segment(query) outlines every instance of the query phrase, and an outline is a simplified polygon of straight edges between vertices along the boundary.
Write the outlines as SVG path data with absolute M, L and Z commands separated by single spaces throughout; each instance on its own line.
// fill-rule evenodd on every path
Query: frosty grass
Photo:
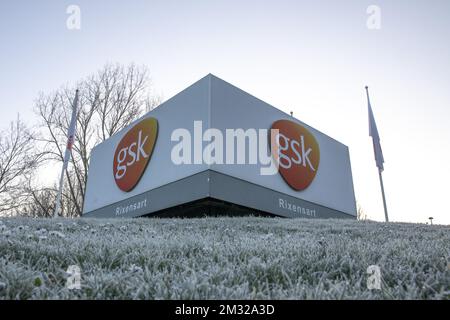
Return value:
M 0 218 L 0 299 L 450 299 L 450 230 L 448 226 L 435 226 L 412 224 L 367 222 L 344 220 L 322 220 L 241 217 L 233 218 L 171 219 L 46 219 Z M 369 290 L 367 268 L 371 265 L 378 265 L 381 271 L 381 290 Z M 67 288 L 68 268 L 74 265 L 79 267 L 81 289 Z

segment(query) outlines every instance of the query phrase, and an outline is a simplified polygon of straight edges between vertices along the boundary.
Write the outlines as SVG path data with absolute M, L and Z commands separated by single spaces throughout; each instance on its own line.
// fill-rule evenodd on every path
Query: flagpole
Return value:
M 379 177 L 381 189 L 383 201 L 385 216 L 386 223 L 387 222 L 389 222 L 387 207 L 386 202 L 384 187 L 382 175 L 382 172 L 380 168 L 378 168 Z
M 72 113 L 71 120 L 68 133 L 68 138 L 64 156 L 62 168 L 59 182 L 59 186 L 54 214 L 55 219 L 59 215 L 61 208 L 61 201 L 64 178 L 64 175 L 67 169 L 71 154 L 72 146 L 74 142 L 77 115 L 78 97 L 79 92 L 77 88 L 75 96 L 72 107 Z
M 57 193 L 56 207 L 54 212 L 54 216 L 55 218 L 59 216 L 60 209 L 61 205 L 61 200 L 62 190 L 64 178 L 64 173 L 67 167 L 67 166 L 64 161 L 61 173 L 59 182 L 58 195 Z
M 384 161 L 381 154 L 381 160 L 379 164 L 379 158 L 376 158 L 380 156 L 378 153 L 377 155 L 377 150 L 375 147 L 375 139 L 373 135 L 372 137 L 374 144 L 374 149 L 377 165 L 379 177 L 381 191 L 382 195 L 384 211 L 385 215 L 385 222 L 389 222 L 387 207 L 383 180 L 382 175 L 383 167 L 382 162 L 385 162 Z M 373 116 L 371 108 L 368 86 L 365 86 L 368 103 L 369 109 L 369 117 Z M 379 145 L 379 139 L 378 132 L 376 128 L 376 124 L 374 124 L 377 138 L 376 142 L 380 152 L 381 153 L 381 148 Z M 373 118 L 369 120 L 369 121 L 373 120 L 374 123 L 375 121 Z M 374 133 L 370 132 L 370 136 Z

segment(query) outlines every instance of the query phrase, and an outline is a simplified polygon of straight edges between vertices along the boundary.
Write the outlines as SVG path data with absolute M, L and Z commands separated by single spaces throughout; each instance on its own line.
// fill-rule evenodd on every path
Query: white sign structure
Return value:
M 302 122 L 213 75 L 209 74 L 133 123 L 128 127 L 94 148 L 91 157 L 83 215 L 87 217 L 185 216 L 252 214 L 314 218 L 356 218 L 356 208 L 348 147 Z

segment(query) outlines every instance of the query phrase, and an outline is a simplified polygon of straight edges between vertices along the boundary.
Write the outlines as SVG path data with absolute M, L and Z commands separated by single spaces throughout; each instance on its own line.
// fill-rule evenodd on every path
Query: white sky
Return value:
M 31 124 L 36 120 L 31 109 L 39 91 L 50 92 L 66 83 L 73 83 L 109 62 L 145 64 L 149 66 L 156 91 L 169 98 L 208 73 L 212 73 L 286 112 L 293 111 L 296 117 L 349 146 L 357 199 L 370 218 L 381 221 L 384 217 L 378 180 L 368 128 L 364 85 L 370 85 L 372 103 L 385 158 L 385 186 L 391 221 L 427 222 L 432 215 L 437 223 L 450 224 L 447 204 L 450 176 L 450 126 L 446 125 L 450 117 L 450 1 L 417 1 L 330 1 L 103 1 L 12 1 L 0 3 L 0 111 L 0 127 L 4 127 L 19 114 Z M 66 9 L 69 4 L 79 5 L 81 12 L 81 30 L 73 31 L 66 29 Z M 381 30 L 369 30 L 366 25 L 368 6 L 373 4 L 381 7 Z

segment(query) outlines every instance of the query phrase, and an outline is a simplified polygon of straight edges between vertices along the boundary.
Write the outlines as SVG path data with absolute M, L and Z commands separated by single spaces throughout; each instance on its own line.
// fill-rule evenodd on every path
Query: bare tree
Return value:
M 62 208 L 64 215 L 81 215 L 82 211 L 87 179 L 87 175 L 91 151 L 94 146 L 118 132 L 142 115 L 150 105 L 157 103 L 158 99 L 151 96 L 149 72 L 146 67 L 133 64 L 126 66 L 115 64 L 107 64 L 96 73 L 80 81 L 76 87 L 80 90 L 79 101 L 79 109 L 75 139 L 75 143 L 72 150 L 71 165 L 66 172 L 67 191 L 66 199 L 70 199 L 69 203 Z M 51 94 L 41 94 L 36 101 L 35 110 L 40 119 L 41 137 L 38 142 L 42 143 L 45 151 L 46 159 L 50 162 L 59 163 L 63 161 L 67 133 L 70 122 L 72 104 L 75 88 L 65 87 Z
M 154 109 L 162 103 L 162 96 L 150 96 L 146 99 L 145 104 L 145 111 L 148 112 L 149 112 Z
M 57 192 L 56 188 L 27 188 L 27 192 L 28 191 L 26 200 L 21 207 L 16 210 L 16 214 L 21 216 L 32 217 L 42 217 L 47 218 L 52 217 L 55 209 L 56 196 Z
M 24 186 L 25 196 L 21 206 L 15 209 L 15 215 L 30 217 L 41 217 L 48 218 L 53 217 L 55 209 L 58 189 L 56 183 L 49 187 L 41 186 L 35 183 L 33 184 L 30 179 L 29 183 Z M 64 192 L 62 193 L 61 206 L 65 209 L 64 214 L 67 217 L 77 217 L 78 213 L 73 203 L 69 189 L 67 180 L 65 184 Z
M 0 215 L 10 214 L 13 210 L 21 205 L 21 200 L 24 196 L 22 187 L 27 175 L 38 165 L 41 155 L 36 151 L 34 143 L 34 134 L 25 125 L 18 116 L 16 121 L 11 122 L 9 129 L 0 132 Z
M 367 215 L 360 204 L 358 202 L 357 204 L 357 220 L 367 220 Z

